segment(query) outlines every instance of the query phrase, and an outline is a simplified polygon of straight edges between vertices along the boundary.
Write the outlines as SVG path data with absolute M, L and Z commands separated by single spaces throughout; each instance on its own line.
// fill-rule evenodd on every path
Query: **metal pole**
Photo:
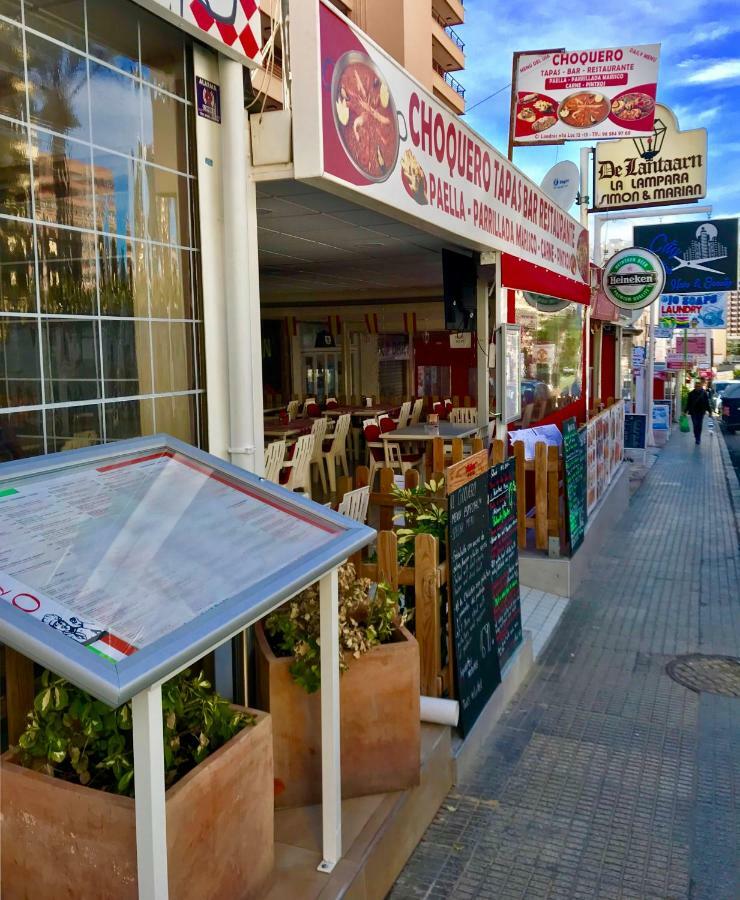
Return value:
M 254 187 L 248 180 L 249 156 L 246 131 L 247 121 L 244 106 L 243 69 L 239 63 L 222 55 L 218 58 L 221 87 L 224 230 L 224 284 L 228 332 L 229 399 L 231 424 L 229 451 L 232 463 L 246 469 L 261 473 L 263 469 L 261 369 L 261 338 L 259 326 L 259 273 L 257 259 L 256 208 Z
M 168 900 L 167 849 L 162 708 L 161 685 L 157 684 L 135 695 L 132 700 L 136 831 L 138 886 L 139 897 L 145 900 Z
M 318 868 L 322 872 L 330 873 L 342 856 L 340 729 L 339 660 L 338 581 L 338 570 L 335 568 L 320 578 L 321 729 L 322 735 L 322 799 L 323 859 Z
M 494 325 L 497 330 L 500 325 L 508 322 L 508 291 L 502 286 L 501 269 L 502 253 L 496 252 L 495 287 L 494 293 L 495 305 L 494 313 L 495 317 Z M 508 457 L 508 432 L 507 425 L 504 419 L 505 397 L 496 395 L 496 409 L 497 415 L 495 429 L 495 438 L 504 442 L 504 454 Z M 495 385 L 497 390 L 502 381 L 500 372 L 496 371 Z M 501 332 L 497 331 L 497 340 L 500 339 Z M 501 359 L 502 355 L 497 352 L 497 359 Z
M 652 426 L 652 414 L 654 389 L 655 330 L 657 326 L 659 301 L 655 300 L 650 308 L 648 341 L 647 346 L 646 375 L 646 408 L 647 418 L 646 422 L 647 442 L 648 446 L 656 446 Z
M 478 345 L 476 357 L 477 361 L 477 401 L 479 434 L 485 440 L 487 435 L 490 408 L 489 387 L 488 350 L 490 336 L 489 319 L 489 298 L 487 281 L 478 277 L 476 289 L 477 313 L 477 332 L 476 337 Z
M 579 201 L 580 223 L 588 229 L 589 184 L 588 174 L 590 161 L 591 147 L 585 147 L 580 149 L 580 170 Z M 584 394 L 585 400 L 585 415 L 588 420 L 590 405 L 591 386 L 590 371 L 590 304 L 586 307 L 585 314 L 584 336 L 585 376 Z M 594 247 L 594 256 L 597 251 Z

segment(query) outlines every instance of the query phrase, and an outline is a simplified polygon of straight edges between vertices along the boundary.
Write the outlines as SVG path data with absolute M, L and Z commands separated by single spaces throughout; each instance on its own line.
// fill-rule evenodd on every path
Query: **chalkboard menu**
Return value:
M 625 413 L 624 444 L 625 449 L 646 449 L 647 418 L 645 414 L 637 414 Z
M 489 475 L 486 451 L 480 451 L 448 469 L 447 483 L 449 503 L 449 576 L 453 633 L 456 689 L 460 708 L 459 727 L 464 735 L 469 731 L 500 681 L 500 673 L 491 608 L 492 577 L 489 514 Z
M 563 449 L 565 488 L 567 504 L 568 537 L 572 556 L 583 542 L 587 517 L 587 453 L 586 428 L 578 429 L 575 417 L 563 421 Z
M 489 492 L 488 497 L 491 552 L 493 617 L 499 665 L 502 669 L 522 641 L 517 534 L 515 463 L 513 458 L 490 468 L 489 473 Z

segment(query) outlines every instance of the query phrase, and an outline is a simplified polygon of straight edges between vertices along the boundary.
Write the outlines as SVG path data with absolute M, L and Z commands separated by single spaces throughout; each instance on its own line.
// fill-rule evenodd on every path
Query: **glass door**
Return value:
M 340 350 L 336 349 L 320 350 L 303 353 L 303 385 L 306 396 L 316 397 L 317 402 L 321 403 L 331 396 L 336 397 L 342 380 L 343 370 Z

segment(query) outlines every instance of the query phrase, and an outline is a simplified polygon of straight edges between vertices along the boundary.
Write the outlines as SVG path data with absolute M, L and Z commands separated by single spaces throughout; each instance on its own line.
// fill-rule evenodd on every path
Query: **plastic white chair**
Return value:
M 308 417 L 308 408 L 309 404 L 316 403 L 316 398 L 312 396 L 306 397 L 301 407 L 301 417 Z
M 384 465 L 385 457 L 385 450 L 384 443 L 380 438 L 380 427 L 375 419 L 370 418 L 363 421 L 362 425 L 364 438 L 368 453 L 369 483 L 370 487 L 374 485 L 375 472 Z
M 395 441 L 385 440 L 385 458 L 386 466 L 403 475 L 408 470 L 422 463 L 424 459 L 424 452 L 408 453 L 403 453 L 399 443 Z
M 370 486 L 368 485 L 348 492 L 347 491 L 338 507 L 337 512 L 357 521 L 362 523 L 366 522 L 369 499 Z
M 449 422 L 457 424 L 478 424 L 478 413 L 476 408 L 472 407 L 459 407 L 451 409 L 449 416 Z
M 302 491 L 311 499 L 311 486 L 310 467 L 314 449 L 314 438 L 313 433 L 299 437 L 296 443 L 293 458 L 283 463 L 283 468 L 291 468 L 287 481 L 284 486 L 291 491 Z
M 415 425 L 419 424 L 421 418 L 421 414 L 423 409 L 423 398 L 418 398 L 414 403 L 411 415 L 410 425 Z
M 350 414 L 342 414 L 338 419 L 332 436 L 324 441 L 324 447 L 321 459 L 325 462 L 329 481 L 329 487 L 332 494 L 336 492 L 336 467 L 339 462 L 345 476 L 349 476 L 349 471 L 346 453 L 346 446 L 351 418 Z
M 411 411 L 411 401 L 405 401 L 401 406 L 397 422 L 398 429 L 406 427 L 408 423 Z
M 301 405 L 300 401 L 296 400 L 291 400 L 287 405 L 287 412 L 289 421 L 293 421 L 297 416 Z
M 327 488 L 322 460 L 323 448 L 323 443 L 327 433 L 328 421 L 326 417 L 322 417 L 314 420 L 311 432 L 314 438 L 314 448 L 311 461 L 312 475 L 314 465 L 318 467 L 318 471 L 324 492 L 326 492 Z
M 286 445 L 285 440 L 277 440 L 270 443 L 266 449 L 265 454 L 265 478 L 274 483 L 279 483 L 279 474 L 284 462 Z

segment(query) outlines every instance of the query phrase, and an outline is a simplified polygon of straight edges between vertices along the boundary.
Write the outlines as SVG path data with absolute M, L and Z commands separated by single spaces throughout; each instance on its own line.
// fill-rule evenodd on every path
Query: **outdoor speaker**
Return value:
M 445 314 L 445 328 L 450 331 L 476 331 L 476 308 L 477 256 L 467 256 L 443 248 L 442 252 L 443 274 L 443 291 Z

